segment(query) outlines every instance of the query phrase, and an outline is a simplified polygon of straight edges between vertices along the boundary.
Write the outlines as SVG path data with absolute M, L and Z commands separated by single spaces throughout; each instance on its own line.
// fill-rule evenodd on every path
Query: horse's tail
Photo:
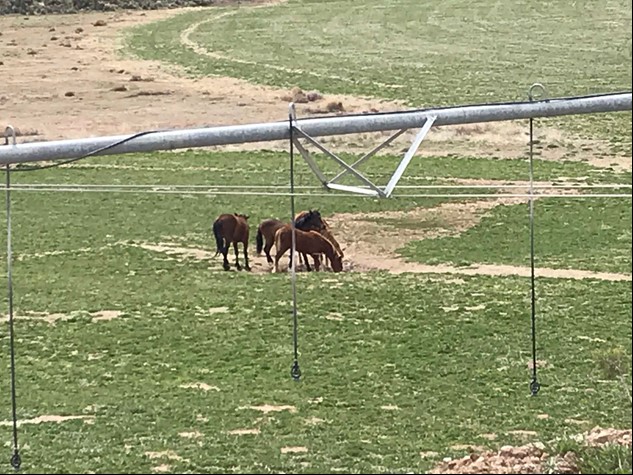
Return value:
M 223 238 L 221 232 L 222 228 L 222 224 L 220 221 L 216 220 L 213 224 L 213 232 L 215 237 L 217 248 L 215 255 L 212 257 L 216 257 L 218 254 L 222 253 L 224 247 L 224 243 Z
M 257 231 L 256 238 L 256 249 L 257 255 L 261 255 L 261 253 L 263 249 L 264 242 L 263 241 L 263 235 L 260 226 Z

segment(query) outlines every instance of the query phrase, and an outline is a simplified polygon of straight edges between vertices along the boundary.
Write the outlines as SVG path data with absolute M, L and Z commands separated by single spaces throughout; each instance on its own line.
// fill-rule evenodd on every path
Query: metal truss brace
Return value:
M 423 126 L 417 134 L 413 141 L 411 146 L 408 150 L 389 181 L 384 190 L 385 197 L 390 197 L 394 189 L 417 150 L 431 128 L 436 119 L 436 116 L 431 116 L 425 121 Z
M 384 189 L 381 188 L 372 182 L 360 172 L 356 168 L 392 142 L 409 129 L 402 129 L 392 135 L 385 141 L 367 153 L 351 165 L 347 163 L 316 140 L 296 125 L 292 125 L 293 130 L 296 134 L 293 138 L 293 142 L 310 168 L 326 189 L 344 191 L 372 196 L 387 197 L 391 196 L 396 186 L 420 145 L 435 122 L 436 116 L 429 116 L 424 122 L 422 127 L 418 133 Z M 298 140 L 298 136 L 301 136 L 339 164 L 344 169 L 330 180 L 323 173 L 308 151 Z M 348 173 L 352 174 L 366 186 L 343 185 L 336 182 Z M 292 121 L 296 124 L 296 112 L 293 103 L 290 107 Z

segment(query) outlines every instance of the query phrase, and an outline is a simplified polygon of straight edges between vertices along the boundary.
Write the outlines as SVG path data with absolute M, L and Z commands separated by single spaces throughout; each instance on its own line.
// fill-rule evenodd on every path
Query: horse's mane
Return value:
M 296 218 L 295 225 L 297 227 L 301 227 L 310 221 L 316 218 L 320 221 L 322 222 L 322 219 L 319 211 L 317 210 L 311 210 L 311 208 L 308 212 L 304 212 L 297 220 Z

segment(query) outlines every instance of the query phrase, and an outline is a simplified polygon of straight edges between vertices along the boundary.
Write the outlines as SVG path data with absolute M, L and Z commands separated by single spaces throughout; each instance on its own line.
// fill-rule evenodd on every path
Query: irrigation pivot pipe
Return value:
M 303 131 L 312 137 L 420 128 L 430 116 L 436 116 L 434 126 L 440 126 L 558 116 L 624 111 L 632 109 L 632 92 L 561 98 L 532 102 L 515 102 L 448 107 L 420 110 L 301 119 L 296 122 Z M 28 162 L 78 158 L 87 155 L 108 155 L 256 142 L 289 140 L 290 132 L 287 121 L 149 132 L 131 136 L 127 135 L 109 136 L 79 139 L 27 143 L 0 147 L 0 165 Z

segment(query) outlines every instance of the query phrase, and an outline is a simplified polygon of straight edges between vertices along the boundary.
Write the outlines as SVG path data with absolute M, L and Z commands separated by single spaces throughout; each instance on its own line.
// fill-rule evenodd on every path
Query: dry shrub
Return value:
M 334 102 L 329 102 L 326 107 L 327 112 L 342 112 L 345 110 L 343 105 L 342 102 L 336 102 L 332 101 Z

